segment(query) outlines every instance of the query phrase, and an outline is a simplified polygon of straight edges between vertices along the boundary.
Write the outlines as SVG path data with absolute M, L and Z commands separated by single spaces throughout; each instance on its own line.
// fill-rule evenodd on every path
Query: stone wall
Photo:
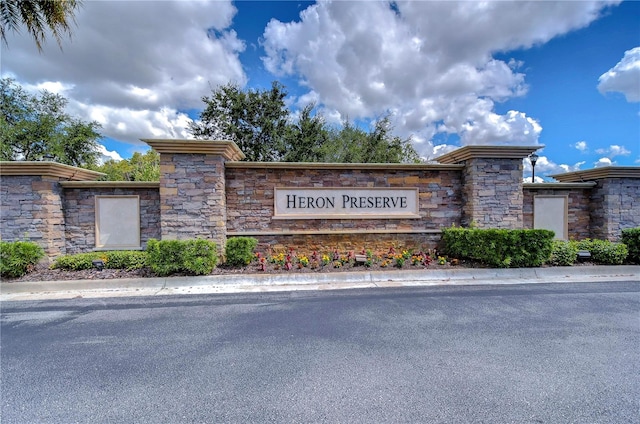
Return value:
M 65 223 L 62 208 L 62 190 L 58 183 L 61 178 L 48 176 L 32 176 L 3 176 L 0 188 L 0 206 L 2 210 L 2 223 L 0 237 L 3 241 L 19 241 L 26 240 L 38 243 L 50 258 L 65 253 Z
M 594 186 L 590 193 L 590 238 L 607 239 L 613 241 L 620 241 L 622 229 L 640 227 L 640 167 L 618 167 L 612 166 L 555 175 L 551 176 L 563 183 L 578 182 L 592 182 Z
M 473 224 L 481 228 L 505 228 L 509 229 L 522 228 L 523 223 L 522 214 L 523 209 L 522 180 L 523 169 L 522 160 L 485 158 L 474 158 L 465 162 L 465 168 L 463 172 L 463 197 L 462 224 L 466 226 Z
M 224 159 L 219 156 L 202 154 L 161 154 L 160 168 L 161 172 L 160 188 L 161 208 L 161 231 L 163 239 L 209 238 L 217 241 L 224 240 L 226 215 Z
M 28 239 L 39 243 L 50 256 L 95 250 L 95 195 L 140 195 L 140 238 L 143 249 L 150 238 L 171 239 L 203 238 L 215 241 L 222 250 L 227 237 L 250 236 L 258 239 L 263 250 L 283 250 L 291 248 L 304 252 L 334 250 L 387 250 L 390 246 L 432 250 L 438 244 L 442 227 L 475 223 L 479 228 L 532 228 L 534 195 L 559 195 L 568 197 L 568 234 L 570 238 L 582 239 L 587 237 L 618 240 L 622 229 L 640 226 L 640 167 L 608 167 L 555 175 L 560 184 L 522 184 L 523 158 L 541 146 L 466 146 L 437 158 L 438 164 L 341 164 L 261 163 L 239 162 L 244 156 L 233 142 L 182 140 L 146 140 L 160 155 L 160 183 L 94 182 L 103 174 L 49 162 L 1 162 L 0 167 L 0 239 L 8 241 Z M 403 217 L 389 218 L 381 213 L 369 218 L 329 215 L 318 218 L 293 219 L 301 216 L 281 215 L 274 218 L 274 188 L 316 188 L 375 189 L 416 188 L 418 192 L 417 218 L 415 208 Z
M 72 185 L 64 189 L 64 200 L 63 204 L 66 227 L 66 252 L 70 254 L 91 251 L 96 247 L 95 209 L 96 204 L 95 196 L 113 196 L 134 195 L 139 196 L 140 214 L 140 236 L 141 248 L 146 248 L 146 243 L 150 238 L 161 239 L 160 224 L 160 199 L 158 187 L 147 187 L 152 184 L 144 184 L 140 187 L 119 187 L 115 186 L 111 187 L 99 186 L 95 187 L 80 187 Z
M 640 180 L 629 178 L 607 178 L 598 181 L 592 192 L 591 199 L 591 233 L 593 238 L 606 239 L 617 241 L 621 236 L 622 229 L 640 227 Z
M 547 195 L 552 196 L 567 196 L 568 202 L 567 212 L 568 230 L 568 235 L 569 239 L 580 240 L 591 237 L 590 228 L 590 197 L 592 184 L 582 184 L 582 188 L 577 184 L 571 188 L 567 184 L 556 183 L 537 183 L 533 184 L 526 184 L 523 189 L 523 228 L 533 228 L 534 218 L 534 196 L 538 195 L 543 196 Z
M 417 249 L 426 244 L 433 248 L 434 232 L 439 233 L 440 228 L 460 224 L 461 196 L 460 167 L 426 165 L 422 166 L 401 165 L 373 166 L 326 164 L 272 164 L 228 163 L 226 173 L 227 235 L 246 235 L 258 238 L 263 246 L 312 250 L 342 249 L 349 250 L 366 248 L 377 249 L 388 248 L 394 239 L 403 244 L 410 244 Z M 335 188 L 414 187 L 419 189 L 419 218 L 389 219 L 274 219 L 274 191 L 276 187 L 300 188 L 311 187 Z
M 508 229 L 523 228 L 523 159 L 543 146 L 499 146 L 473 145 L 462 147 L 435 159 L 441 163 L 464 164 L 462 175 L 462 226 L 469 226 L 474 225 L 480 228 L 503 228 Z

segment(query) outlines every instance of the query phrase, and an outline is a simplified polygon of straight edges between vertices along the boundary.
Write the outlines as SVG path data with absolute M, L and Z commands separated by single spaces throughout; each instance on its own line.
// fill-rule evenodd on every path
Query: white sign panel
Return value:
M 274 219 L 346 219 L 419 218 L 418 209 L 418 188 L 274 188 Z
M 555 239 L 568 240 L 568 196 L 534 196 L 534 229 L 547 229 L 555 232 Z
M 96 196 L 96 247 L 104 249 L 131 249 L 140 247 L 140 221 L 139 196 L 125 196 Z

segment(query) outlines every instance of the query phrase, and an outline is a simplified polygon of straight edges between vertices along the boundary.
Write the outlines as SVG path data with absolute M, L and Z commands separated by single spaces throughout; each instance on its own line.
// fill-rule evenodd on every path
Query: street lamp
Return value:
M 532 167 L 532 183 L 536 182 L 535 181 L 535 166 L 538 159 L 538 155 L 534 152 L 529 157 Z

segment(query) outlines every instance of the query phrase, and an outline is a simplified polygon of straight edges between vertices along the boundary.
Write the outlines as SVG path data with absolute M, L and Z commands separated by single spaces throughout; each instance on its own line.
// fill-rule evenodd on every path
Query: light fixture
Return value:
M 94 260 L 93 259 L 92 264 L 98 271 L 102 271 L 104 268 L 104 261 L 102 260 Z
M 529 157 L 532 167 L 532 183 L 536 182 L 535 181 L 535 166 L 539 157 L 534 151 Z
M 577 252 L 577 258 L 579 262 L 585 262 L 590 260 L 591 258 L 591 252 L 587 250 L 581 250 Z

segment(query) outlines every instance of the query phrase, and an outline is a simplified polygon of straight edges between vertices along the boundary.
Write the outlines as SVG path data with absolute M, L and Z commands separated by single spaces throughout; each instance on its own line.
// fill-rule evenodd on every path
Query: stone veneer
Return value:
M 481 228 L 531 228 L 533 224 L 533 201 L 535 194 L 568 196 L 568 230 L 570 238 L 606 238 L 618 241 L 622 229 L 640 226 L 640 167 L 611 167 L 554 175 L 560 184 L 522 184 L 522 159 L 541 146 L 467 146 L 438 158 L 439 164 L 315 164 L 238 162 L 244 156 L 233 142 L 181 140 L 146 140 L 161 156 L 161 181 L 156 183 L 94 182 L 103 174 L 49 162 L 0 162 L 0 239 L 10 241 L 29 239 L 39 243 L 50 256 L 95 250 L 95 195 L 140 195 L 140 235 L 143 248 L 149 238 L 182 239 L 201 237 L 215 241 L 222 250 L 227 237 L 246 235 L 256 237 L 265 249 L 295 249 L 299 251 L 358 250 L 364 249 L 381 250 L 396 247 L 431 248 L 436 246 L 443 227 L 474 223 Z M 275 187 L 321 187 L 372 188 L 415 187 L 419 189 L 419 219 L 272 219 Z
M 229 160 L 238 160 L 244 158 L 244 155 L 233 142 L 214 142 L 187 140 L 144 140 L 160 154 L 160 222 L 162 239 L 184 239 L 201 238 L 213 240 L 221 251 L 226 241 L 226 224 L 227 216 L 225 170 L 225 162 Z
M 66 253 L 65 218 L 63 212 L 63 194 L 60 181 L 87 179 L 96 179 L 103 174 L 95 172 L 50 162 L 18 162 L 3 162 L 0 166 L 0 172 L 2 176 L 0 187 L 0 206 L 1 212 L 0 239 L 7 241 L 15 241 L 28 240 L 38 243 L 45 251 L 48 257 L 53 257 Z
M 551 176 L 561 182 L 582 182 L 591 181 L 597 183 L 591 191 L 590 200 L 590 237 L 600 239 L 619 240 L 622 229 L 640 227 L 640 167 L 615 167 L 611 166 L 555 175 Z
M 146 243 L 150 238 L 161 239 L 160 224 L 160 207 L 159 184 L 152 182 L 92 182 L 88 184 L 84 182 L 63 182 L 64 194 L 63 206 L 66 225 L 66 253 L 71 254 L 94 250 L 96 245 L 95 210 L 96 203 L 95 196 L 115 196 L 134 195 L 139 196 L 140 218 L 140 240 L 142 249 L 146 248 Z
M 461 204 L 460 191 L 461 185 L 459 165 L 346 164 L 308 164 L 229 162 L 226 167 L 227 234 L 231 236 L 247 236 L 256 237 L 262 246 L 276 249 L 293 248 L 300 251 L 338 249 L 358 250 L 388 248 L 393 243 L 418 248 L 425 247 L 434 248 L 441 228 L 460 224 L 460 212 Z M 411 219 L 274 219 L 274 191 L 276 187 L 372 188 L 414 187 L 419 189 L 419 218 Z
M 508 229 L 523 228 L 523 196 L 522 192 L 523 178 L 523 168 L 522 159 L 543 146 L 466 146 L 435 159 L 442 163 L 461 163 L 465 165 L 462 175 L 462 226 L 475 225 L 479 228 L 504 228 Z
M 594 206 L 591 210 L 591 225 L 593 238 L 616 240 L 620 238 L 622 229 L 640 227 L 640 205 L 637 201 L 640 197 L 640 181 L 636 179 L 624 178 L 614 179 L 609 178 L 598 181 L 592 192 L 592 201 Z

